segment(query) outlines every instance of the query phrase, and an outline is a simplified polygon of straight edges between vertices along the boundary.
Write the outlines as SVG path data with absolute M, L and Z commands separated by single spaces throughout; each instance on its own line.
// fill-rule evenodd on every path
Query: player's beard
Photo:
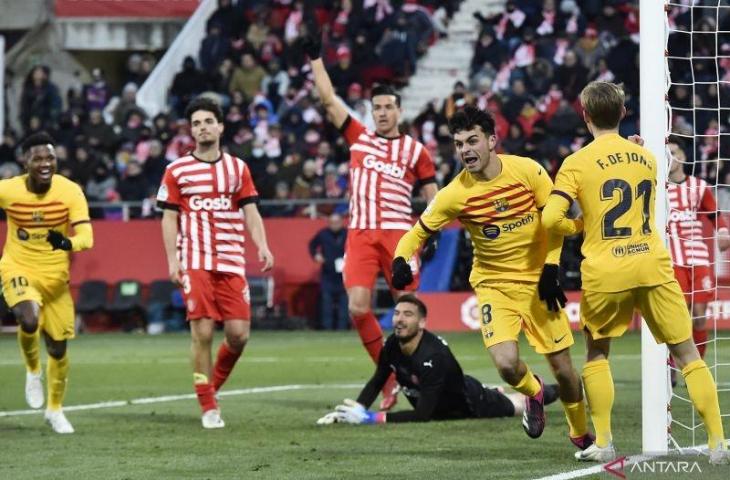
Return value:
M 212 147 L 216 144 L 216 140 L 201 140 L 203 141 L 198 141 L 197 144 L 199 146 L 207 149 Z
M 418 329 L 415 329 L 414 331 L 406 336 L 397 336 L 398 342 L 401 344 L 406 344 L 408 343 L 415 338 L 418 334 Z

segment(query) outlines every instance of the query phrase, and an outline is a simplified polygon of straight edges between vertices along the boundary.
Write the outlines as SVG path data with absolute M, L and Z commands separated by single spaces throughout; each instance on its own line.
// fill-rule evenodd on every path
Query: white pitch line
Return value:
M 147 397 L 128 400 L 122 400 L 101 402 L 90 404 L 64 406 L 64 411 L 76 411 L 112 408 L 127 406 L 160 403 L 182 400 L 195 399 L 197 394 L 180 394 L 155 397 Z M 362 384 L 295 384 L 293 385 L 284 385 L 265 387 L 255 387 L 243 389 L 220 391 L 219 396 L 232 396 L 252 394 L 314 389 L 340 389 L 357 388 L 362 386 Z M 22 410 L 0 411 L 0 417 L 7 417 L 40 414 L 44 412 L 44 409 L 33 410 L 28 409 Z

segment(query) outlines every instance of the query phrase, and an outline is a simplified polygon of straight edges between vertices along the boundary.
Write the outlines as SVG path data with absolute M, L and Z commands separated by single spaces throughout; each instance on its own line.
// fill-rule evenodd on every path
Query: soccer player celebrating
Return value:
M 522 425 L 529 436 L 535 439 L 542 434 L 545 424 L 544 404 L 545 390 L 543 383 L 520 358 L 517 340 L 522 329 L 536 352 L 545 355 L 560 386 L 560 395 L 568 423 L 570 440 L 582 450 L 591 444 L 579 377 L 572 365 L 569 348 L 573 340 L 567 317 L 561 309 L 566 300 L 558 279 L 560 254 L 563 238 L 558 234 L 548 235 L 541 224 L 541 210 L 549 196 L 553 185 L 546 171 L 536 162 L 528 158 L 497 154 L 494 118 L 489 113 L 468 106 L 453 115 L 449 123 L 456 151 L 465 168 L 438 193 L 416 224 L 399 242 L 393 262 L 393 285 L 397 288 L 411 281 L 412 275 L 407 263 L 425 239 L 458 218 L 470 234 L 474 250 L 474 258 L 470 281 L 479 302 L 483 340 L 501 377 L 516 390 L 528 397 Z
M 73 433 L 74 429 L 62 411 L 62 405 L 65 394 L 69 367 L 67 340 L 75 337 L 74 307 L 69 288 L 69 253 L 91 248 L 94 243 L 87 202 L 81 189 L 77 184 L 55 173 L 57 164 L 54 141 L 48 134 L 41 132 L 30 136 L 21 144 L 27 174 L 0 181 L 0 208 L 5 210 L 8 220 L 7 238 L 0 263 L 0 274 L 4 296 L 19 324 L 18 340 L 27 371 L 26 375 L 25 398 L 31 408 L 40 409 L 44 402 L 40 355 L 40 334 L 44 337 L 48 358 L 46 373 L 48 391 L 45 418 L 55 432 L 63 434 Z M 73 227 L 74 235 L 69 237 L 69 227 Z
M 730 245 L 730 234 L 724 220 L 716 215 L 717 205 L 711 187 L 702 179 L 684 174 L 683 166 L 686 162 L 685 152 L 674 139 L 668 143 L 671 159 L 667 194 L 670 208 L 668 223 L 669 246 L 674 266 L 674 273 L 685 296 L 686 301 L 693 320 L 693 328 L 692 335 L 701 357 L 704 358 L 708 336 L 706 324 L 707 303 L 713 298 L 713 277 L 710 266 L 708 247 L 703 238 L 701 216 L 705 215 L 717 231 L 717 245 L 720 251 L 725 251 Z
M 608 82 L 591 82 L 580 95 L 585 121 L 595 141 L 565 159 L 557 176 L 554 190 L 543 212 L 543 222 L 550 231 L 573 235 L 585 227 L 583 244 L 581 322 L 586 337 L 587 360 L 583 368 L 583 381 L 597 439 L 591 447 L 575 454 L 578 460 L 605 462 L 615 459 L 611 430 L 611 413 L 614 397 L 614 387 L 608 359 L 611 339 L 625 332 L 635 309 L 640 310 L 657 342 L 666 343 L 685 379 L 690 398 L 703 420 L 707 431 L 711 463 L 726 463 L 730 460 L 726 450 L 715 382 L 692 339 L 691 322 L 681 289 L 673 274 L 670 256 L 659 235 L 653 218 L 657 169 L 656 160 L 650 151 L 618 135 L 619 124 L 625 113 L 624 94 L 620 87 Z M 569 220 L 565 215 L 574 200 L 579 202 L 584 220 Z
M 371 308 L 373 290 L 378 273 L 382 271 L 387 282 L 391 279 L 391 261 L 398 239 L 412 226 L 411 196 L 414 185 L 418 182 L 427 201 L 431 201 L 437 191 L 434 162 L 422 144 L 410 136 L 400 134 L 398 129 L 401 112 L 399 95 L 387 86 L 377 86 L 371 91 L 372 113 L 376 127 L 374 133 L 349 115 L 342 103 L 338 100 L 320 55 L 321 41 L 320 37 L 308 37 L 304 43 L 320 98 L 330 119 L 343 135 L 350 148 L 350 214 L 343 277 L 348 296 L 348 304 L 352 322 L 372 360 L 377 363 L 383 344 L 382 330 Z M 396 401 L 394 376 L 384 387 L 381 409 L 388 410 Z M 395 289 L 390 285 L 396 298 L 403 291 L 416 291 L 418 284 L 418 261 L 414 260 L 409 267 L 415 271 L 414 280 Z
M 196 145 L 192 154 L 175 160 L 167 168 L 157 195 L 158 205 L 163 209 L 162 230 L 170 278 L 182 288 L 191 329 L 194 386 L 202 412 L 203 428 L 224 428 L 215 395 L 228 377 L 247 343 L 250 332 L 249 288 L 245 278 L 244 243 L 244 224 L 258 250 L 258 259 L 263 262 L 262 272 L 271 270 L 274 260 L 267 243 L 263 222 L 256 206 L 258 195 L 248 167 L 242 160 L 222 152 L 220 148 L 220 139 L 223 132 L 223 116 L 220 106 L 212 100 L 200 96 L 188 105 L 186 113 Z M 211 379 L 211 345 L 216 322 L 223 322 L 225 337 L 218 351 Z
M 318 420 L 318 424 L 342 423 L 365 424 L 392 422 L 411 422 L 473 418 L 493 418 L 523 415 L 526 400 L 522 394 L 504 394 L 498 389 L 485 387 L 475 378 L 464 374 L 457 360 L 444 340 L 425 329 L 427 309 L 424 303 L 412 294 L 404 294 L 396 300 L 393 319 L 394 333 L 387 338 L 374 374 L 355 401 L 347 399 L 332 412 Z M 390 375 L 394 369 L 399 385 L 414 409 L 391 413 L 367 411 Z M 545 405 L 558 399 L 558 385 L 545 385 Z

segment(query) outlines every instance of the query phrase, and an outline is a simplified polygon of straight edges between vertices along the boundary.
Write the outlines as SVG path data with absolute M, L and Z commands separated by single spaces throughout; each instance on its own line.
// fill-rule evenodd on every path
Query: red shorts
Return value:
M 210 318 L 216 321 L 222 321 L 234 319 L 250 320 L 250 297 L 248 284 L 244 277 L 232 274 L 201 270 L 188 270 L 183 277 L 183 296 L 186 306 L 188 320 L 195 320 L 203 318 Z
M 681 266 L 674 265 L 675 276 L 682 290 L 685 294 L 686 301 L 694 303 L 707 303 L 714 299 L 714 283 L 709 265 Z
M 391 290 L 392 263 L 398 242 L 405 232 L 401 230 L 372 230 L 350 229 L 347 234 L 343 272 L 344 285 L 348 289 L 355 286 L 360 286 L 373 290 L 378 274 L 381 270 Z M 420 260 L 417 255 L 411 263 L 411 268 L 414 274 L 414 281 L 403 290 L 408 291 L 415 291 L 419 283 Z

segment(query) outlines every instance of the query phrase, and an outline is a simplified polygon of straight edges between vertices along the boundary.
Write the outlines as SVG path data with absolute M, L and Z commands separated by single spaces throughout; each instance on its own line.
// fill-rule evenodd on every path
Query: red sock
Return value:
M 380 353 L 383 347 L 383 334 L 377 319 L 372 311 L 369 311 L 362 315 L 352 317 L 352 322 L 358 332 L 364 346 L 375 363 L 377 364 Z
M 706 343 L 708 339 L 708 334 L 706 329 L 693 329 L 693 339 L 697 347 L 700 354 L 701 358 L 704 358 L 707 345 Z
M 217 409 L 217 403 L 215 397 L 215 391 L 212 384 L 208 383 L 202 383 L 194 385 L 199 404 L 203 413 L 209 410 Z
M 217 354 L 217 356 L 213 371 L 212 379 L 212 383 L 215 391 L 218 391 L 228 378 L 236 363 L 243 351 L 239 352 L 235 352 L 230 349 L 226 342 L 222 342 Z

